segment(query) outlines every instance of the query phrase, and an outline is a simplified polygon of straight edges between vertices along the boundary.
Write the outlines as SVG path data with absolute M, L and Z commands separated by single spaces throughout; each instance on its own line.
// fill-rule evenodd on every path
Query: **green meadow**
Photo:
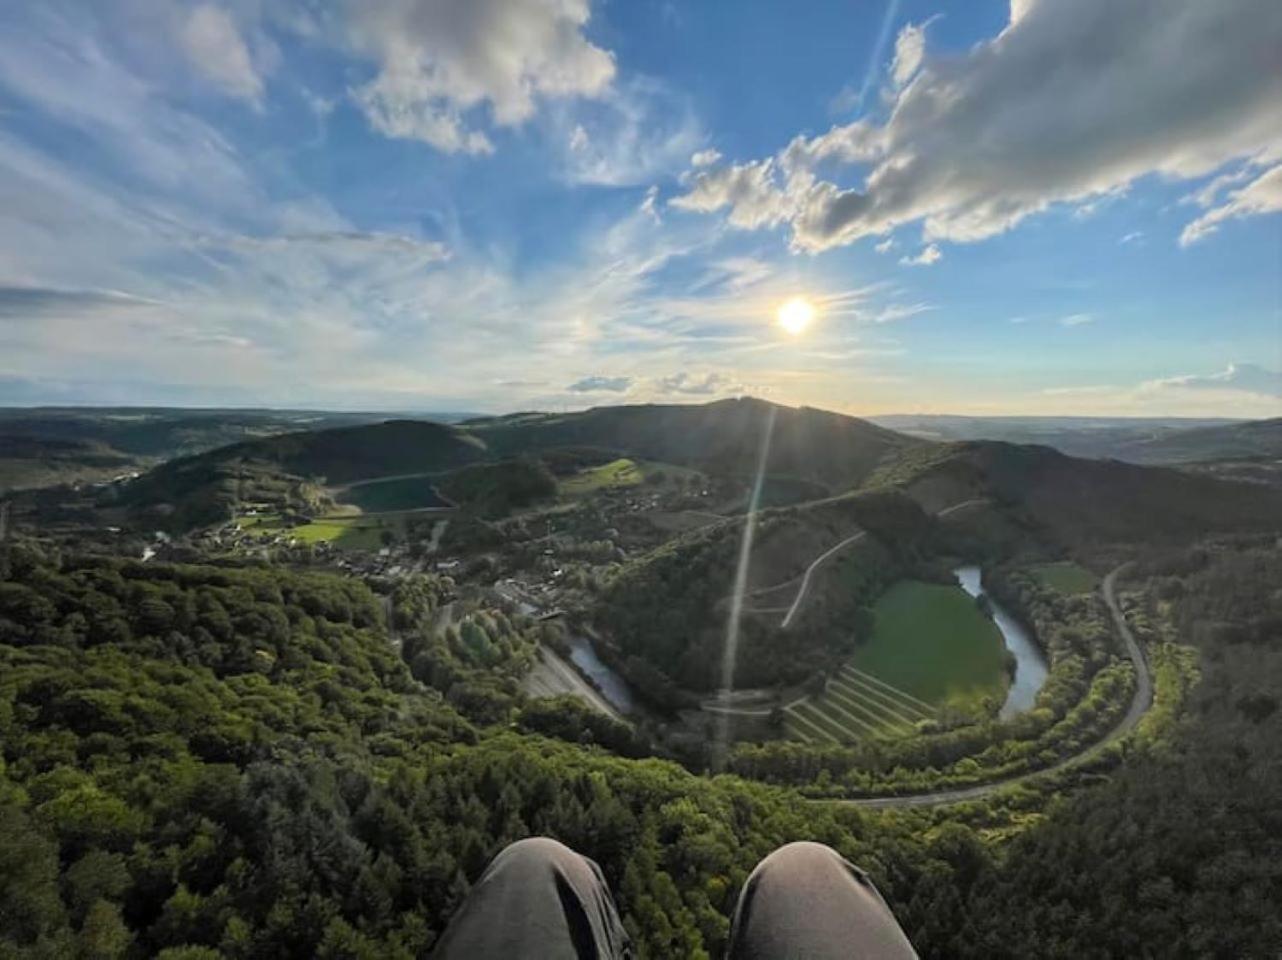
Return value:
M 974 600 L 958 587 L 903 580 L 890 588 L 874 605 L 875 626 L 871 637 L 849 661 L 856 669 L 877 678 L 914 697 L 935 705 L 954 698 L 969 700 L 985 696 L 1003 697 L 1008 683 L 1005 667 L 1005 649 L 998 627 L 977 606 Z

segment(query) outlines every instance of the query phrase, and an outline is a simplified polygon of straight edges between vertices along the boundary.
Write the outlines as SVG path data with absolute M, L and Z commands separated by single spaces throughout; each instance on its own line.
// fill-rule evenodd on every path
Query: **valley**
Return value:
M 166 461 L 134 478 L 47 486 L 6 495 L 5 578 L 0 581 L 0 656 L 7 658 L 8 737 L 6 777 L 41 796 L 49 771 L 63 768 L 49 735 L 140 737 L 149 725 L 121 719 L 126 687 L 110 670 L 194 671 L 184 684 L 210 684 L 255 704 L 183 735 L 194 763 L 244 766 L 306 725 L 294 764 L 365 762 L 400 777 L 451 776 L 499 812 L 516 781 L 564 784 L 570 768 L 653 792 L 652 775 L 702 803 L 805 806 L 809 820 L 907 858 L 896 870 L 937 854 L 905 835 L 960 831 L 982 850 L 990 884 L 1060 803 L 1079 804 L 1139 763 L 1165 763 L 1195 737 L 1199 677 L 1224 669 L 1197 652 L 1225 629 L 1181 612 L 1220 566 L 1277 554 L 1261 518 L 1282 518 L 1282 494 L 1266 486 L 996 442 L 909 440 L 849 418 L 744 400 L 675 408 L 621 408 L 443 424 L 401 420 L 257 438 Z M 58 675 L 62 647 L 99 678 L 81 694 L 77 674 Z M 64 689 L 51 713 L 26 710 L 47 682 Z M 788 433 L 765 459 L 757 455 L 767 417 Z M 134 804 L 138 795 L 86 771 L 98 791 Z M 726 628 L 739 602 L 737 655 L 725 659 Z M 1245 705 L 1264 695 L 1240 677 L 1229 682 Z M 523 800 L 521 818 L 560 816 Z M 489 838 L 497 828 L 488 813 L 473 828 Z M 1272 602 L 1257 590 L 1245 607 Z

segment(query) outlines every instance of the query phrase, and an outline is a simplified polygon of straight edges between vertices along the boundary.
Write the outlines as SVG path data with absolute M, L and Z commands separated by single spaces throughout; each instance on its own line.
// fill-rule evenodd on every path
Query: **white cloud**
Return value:
M 103 289 L 82 289 L 20 285 L 6 286 L 0 285 L 0 318 L 21 321 L 38 321 L 43 319 L 71 316 L 89 316 L 102 311 L 120 311 L 155 308 L 164 306 L 163 302 L 117 290 Z
M 690 166 L 697 169 L 714 165 L 721 159 L 721 153 L 715 149 L 709 148 L 694 153 L 690 159 Z
M 887 237 L 886 239 L 876 244 L 874 248 L 877 253 L 884 254 L 891 252 L 896 248 L 897 244 L 893 237 Z
M 1144 236 L 1143 231 L 1131 231 L 1120 237 L 1118 241 L 1118 245 L 1126 245 L 1140 242 Z
M 346 42 L 379 65 L 376 77 L 352 92 L 373 127 L 389 137 L 418 139 L 446 152 L 486 153 L 494 149 L 475 112 L 484 107 L 497 127 L 518 125 L 532 117 L 540 100 L 604 95 L 615 76 L 613 55 L 589 42 L 583 32 L 590 15 L 589 0 L 451 0 L 424 4 L 415 0 L 383 0 L 377 3 L 349 3 L 347 22 L 337 42 Z
M 1282 45 L 1282 7 L 1273 0 L 1136 0 L 1121 5 L 1113 0 L 1023 0 L 1012 7 L 1012 21 L 998 36 L 952 58 L 923 56 L 915 79 L 893 95 L 888 119 L 881 126 L 861 120 L 809 140 L 797 139 L 779 155 L 779 163 L 755 161 L 691 177 L 687 208 L 708 211 L 729 207 L 729 222 L 744 229 L 790 223 L 793 249 L 815 252 L 921 221 L 926 241 L 968 242 L 992 236 L 1057 203 L 1080 205 L 1119 192 L 1149 173 L 1180 180 L 1201 177 L 1233 161 L 1259 161 L 1282 153 L 1282 72 L 1262 68 Z M 817 159 L 871 165 L 858 188 L 816 179 L 811 170 Z M 1258 198 L 1240 203 L 1219 219 L 1275 209 Z M 913 61 L 908 48 L 903 70 Z
M 894 55 L 891 71 L 892 81 L 896 87 L 903 87 L 916 74 L 922 63 L 925 53 L 925 26 L 909 24 L 902 28 L 896 39 Z
M 881 309 L 875 313 L 869 318 L 873 323 L 882 324 L 909 318 L 935 309 L 933 305 L 925 303 L 914 303 L 912 304 L 892 304 Z
M 774 161 L 769 159 L 759 163 L 700 170 L 689 177 L 687 193 L 669 201 L 670 205 L 684 210 L 709 213 L 729 206 L 729 221 L 735 226 L 750 229 L 781 223 L 788 215 L 788 199 L 774 184 Z
M 568 142 L 570 148 L 552 160 L 561 177 L 570 183 L 615 186 L 634 186 L 672 175 L 684 167 L 693 149 L 705 136 L 687 97 L 663 83 L 646 77 L 632 77 L 615 85 L 591 101 L 567 101 L 549 106 L 545 113 L 552 143 Z
M 638 210 L 648 216 L 651 220 L 657 224 L 662 222 L 662 218 L 658 210 L 658 205 L 659 189 L 657 185 L 652 185 L 647 189 L 641 204 L 639 205 Z
M 1180 244 L 1186 247 L 1217 231 L 1221 224 L 1229 220 L 1268 213 L 1282 211 L 1282 164 L 1271 168 L 1241 189 L 1230 191 L 1227 200 L 1220 205 L 1212 208 L 1185 227 L 1180 236 Z
M 1034 402 L 1026 403 L 1026 411 L 1076 415 L 1192 416 L 1255 417 L 1261 418 L 1282 416 L 1282 372 L 1263 368 L 1252 364 L 1231 363 L 1223 371 L 1206 375 L 1198 374 L 1175 376 L 1146 381 L 1137 385 L 1099 384 L 1051 387 L 1040 390 L 1040 395 L 1054 401 L 1050 407 Z
M 1205 209 L 1213 205 L 1225 188 L 1248 178 L 1251 174 L 1252 168 L 1248 165 L 1236 170 L 1213 177 L 1206 183 L 1194 191 L 1182 197 L 1179 202 L 1184 205 L 1191 204 L 1201 207 Z
M 1092 314 L 1086 313 L 1076 313 L 1059 318 L 1058 323 L 1062 326 L 1070 328 L 1081 326 L 1093 323 L 1095 318 Z
M 1230 363 L 1224 371 L 1208 375 L 1187 375 L 1151 381 L 1142 385 L 1146 389 L 1170 389 L 1195 390 L 1235 391 L 1282 399 L 1282 371 L 1270 370 L 1251 363 Z
M 905 256 L 900 258 L 899 264 L 909 266 L 929 266 L 939 261 L 943 255 L 937 245 L 932 243 L 926 246 L 915 256 Z
M 655 384 L 655 392 L 661 395 L 677 395 L 706 396 L 727 394 L 740 391 L 742 387 L 735 381 L 720 372 L 707 372 L 697 376 L 683 371 L 658 379 Z
M 597 392 L 620 393 L 628 391 L 632 385 L 632 378 L 625 376 L 611 377 L 598 375 L 585 377 L 567 386 L 568 391 L 576 393 L 592 393 Z
M 260 108 L 264 87 L 264 82 L 252 59 L 249 49 L 231 17 L 223 9 L 207 4 L 201 4 L 191 10 L 181 28 L 179 36 L 182 47 L 190 61 L 211 81 L 227 95 L 245 100 Z

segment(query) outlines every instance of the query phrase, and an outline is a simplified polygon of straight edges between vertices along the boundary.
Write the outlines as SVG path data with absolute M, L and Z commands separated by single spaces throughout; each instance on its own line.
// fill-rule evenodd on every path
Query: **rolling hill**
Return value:
M 1116 459 L 1144 465 L 1171 465 L 1217 460 L 1244 460 L 1268 457 L 1282 459 L 1282 418 L 1253 421 L 1239 421 L 1223 419 L 1005 416 L 979 417 L 932 415 L 890 415 L 871 418 L 878 425 L 924 439 L 939 441 L 997 441 L 1048 446 L 1074 457 Z
M 320 500 L 318 486 L 405 474 L 447 471 L 485 459 L 485 450 L 480 441 L 448 425 L 404 420 L 310 432 L 299 432 L 243 442 L 163 464 L 132 483 L 122 493 L 122 503 L 135 509 L 157 511 L 173 518 L 170 525 L 179 528 L 229 519 L 238 503 L 268 502 L 282 509 L 313 509 Z
M 0 435 L 78 442 L 112 448 L 120 454 L 153 461 L 200 453 L 244 440 L 303 430 L 315 430 L 376 422 L 387 417 L 372 414 L 230 409 L 40 407 L 36 408 L 0 408 Z
M 448 472 L 488 463 L 543 459 L 604 461 L 621 455 L 694 467 L 722 476 L 747 477 L 756 472 L 768 418 L 775 417 L 767 469 L 771 477 L 797 483 L 807 496 L 849 491 L 906 452 L 929 445 L 857 419 L 807 408 L 793 409 L 757 400 L 731 400 L 702 405 L 605 407 L 566 415 L 524 414 L 470 421 L 457 427 L 410 419 L 289 433 L 243 441 L 161 465 L 128 487 L 123 502 L 140 509 L 164 505 L 184 522 L 213 522 L 227 516 L 229 506 L 261 499 L 295 502 L 312 502 L 316 488 L 387 477 Z
M 452 472 L 464 467 L 523 457 L 556 459 L 565 452 L 592 450 L 597 457 L 616 455 L 693 467 L 712 475 L 747 478 L 756 472 L 769 418 L 774 417 L 766 474 L 803 483 L 809 499 L 875 486 L 905 488 L 930 512 L 975 497 L 987 498 L 1034 521 L 1053 539 L 1065 544 L 1115 539 L 1165 540 L 1214 531 L 1257 529 L 1269 516 L 1282 516 L 1282 494 L 1259 485 L 1231 484 L 1206 476 L 1168 469 L 1070 457 L 1048 447 L 989 441 L 939 443 L 907 437 L 863 420 L 809 408 L 787 408 L 752 398 L 697 405 L 647 405 L 597 408 L 565 415 L 529 413 L 449 425 L 403 419 L 252 439 L 161 465 L 128 487 L 124 502 L 143 508 L 169 503 L 180 514 L 206 523 L 226 515 L 228 504 L 251 501 L 265 490 L 274 498 L 305 505 L 314 502 L 319 488 L 385 477 Z M 1180 450 L 1266 449 L 1278 433 L 1280 420 L 1191 430 Z M 183 510 L 193 500 L 200 508 Z
M 565 447 L 605 448 L 622 455 L 694 467 L 711 474 L 749 476 L 756 472 L 768 418 L 773 414 L 775 419 L 766 473 L 810 481 L 837 493 L 857 487 L 882 464 L 897 458 L 903 452 L 927 443 L 852 417 L 811 408 L 791 408 L 748 397 L 699 404 L 600 407 L 573 414 L 524 414 L 468 422 L 463 425 L 496 455 L 513 455 Z
M 1169 464 L 1203 462 L 1215 460 L 1245 460 L 1261 458 L 1282 458 L 1282 417 L 1262 420 L 1211 426 L 1178 431 L 1123 445 L 1112 453 L 1115 458 L 1136 463 Z
M 931 510 L 976 497 L 990 498 L 1008 512 L 1017 510 L 1041 527 L 1051 538 L 1065 545 L 1113 541 L 1168 542 L 1216 533 L 1259 531 L 1282 525 L 1282 491 L 1260 485 L 1236 483 L 1165 467 L 1147 467 L 1111 460 L 1093 460 L 1070 457 L 1048 447 L 977 441 L 953 445 L 935 459 L 925 460 L 916 473 L 905 470 L 901 481 L 905 489 Z
M 9 490 L 29 489 L 59 483 L 103 480 L 135 468 L 135 459 L 100 443 L 91 441 L 0 432 L 0 495 Z

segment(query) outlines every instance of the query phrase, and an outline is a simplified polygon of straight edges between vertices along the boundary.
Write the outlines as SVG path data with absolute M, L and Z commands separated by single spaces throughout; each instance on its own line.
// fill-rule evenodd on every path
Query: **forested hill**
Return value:
M 301 431 L 226 446 L 194 458 L 178 461 L 166 468 L 175 472 L 204 464 L 250 462 L 274 465 L 285 472 L 308 477 L 323 477 L 332 485 L 394 474 L 447 470 L 477 461 L 485 456 L 484 444 L 452 426 L 418 420 L 391 420 L 381 423 L 314 431 Z
M 572 446 L 599 447 L 636 457 L 699 467 L 709 473 L 745 476 L 756 472 L 769 418 L 773 418 L 767 473 L 813 481 L 838 492 L 858 487 L 880 465 L 892 461 L 905 451 L 931 445 L 859 419 L 813 408 L 789 408 L 749 397 L 702 404 L 599 407 L 573 414 L 523 414 L 468 422 L 464 425 L 496 455 L 509 455 Z
M 1216 532 L 1257 531 L 1282 517 L 1282 491 L 1260 485 L 1221 480 L 1162 467 L 1145 467 L 1120 462 L 1073 458 L 1043 446 L 1022 446 L 990 441 L 974 441 L 936 448 L 914 462 L 902 463 L 895 479 L 934 510 L 974 497 L 987 497 L 1004 506 L 1020 509 L 1060 543 L 1068 545 L 1107 541 L 1178 542 Z
M 229 519 L 238 504 L 264 500 L 306 512 L 315 509 L 322 495 L 314 480 L 335 484 L 390 475 L 443 471 L 473 463 L 485 457 L 482 443 L 450 426 L 422 421 L 390 421 L 383 423 L 309 432 L 297 432 L 239 443 L 160 465 L 124 488 L 120 495 L 124 504 L 148 515 L 153 521 L 179 530 Z
M 398 661 L 376 595 L 349 579 L 268 568 L 240 570 L 86 559 L 0 546 L 0 957 L 243 960 L 260 957 L 409 958 L 425 956 L 489 858 L 510 841 L 533 834 L 555 835 L 600 863 L 642 957 L 721 956 L 736 897 L 754 863 L 780 844 L 804 838 L 828 843 L 870 871 L 923 958 L 1270 957 L 1282 939 L 1278 794 L 1282 792 L 1280 555 L 1263 545 L 1181 551 L 1136 570 L 1149 598 L 1127 614 L 1150 649 L 1195 643 L 1203 676 L 1186 717 L 1160 738 L 1135 741 L 1111 776 L 1031 815 L 1051 798 L 1020 792 L 1017 840 L 1002 839 L 1000 801 L 945 810 L 867 814 L 732 777 L 702 778 L 661 760 L 626 760 L 586 745 L 584 724 L 556 713 L 572 704 L 524 707 L 498 671 L 528 653 L 528 638 L 480 621 L 442 638 L 413 628 L 432 604 L 399 589 L 392 605 L 411 667 Z M 557 742 L 529 731 L 558 727 L 581 742 Z
M 625 456 L 696 467 L 712 475 L 744 480 L 757 471 L 769 418 L 774 418 L 767 472 L 775 478 L 802 482 L 811 497 L 852 490 L 908 452 L 932 446 L 857 419 L 807 408 L 795 409 L 747 399 L 696 405 L 613 407 L 565 415 L 531 414 L 472 421 L 460 426 L 405 420 L 285 434 L 241 442 L 160 465 L 120 492 L 121 502 L 147 516 L 147 522 L 178 530 L 228 519 L 236 505 L 261 501 L 309 514 L 317 508 L 326 487 L 383 477 L 456 471 L 460 468 L 525 457 L 528 461 L 560 451 L 599 457 Z M 465 479 L 474 480 L 486 474 L 473 472 Z
M 1180 431 L 1161 436 L 1149 441 L 1135 441 L 1119 448 L 1114 454 L 1117 458 L 1139 463 L 1189 463 L 1203 461 L 1229 459 L 1282 458 L 1282 417 L 1235 424 L 1204 427 Z

